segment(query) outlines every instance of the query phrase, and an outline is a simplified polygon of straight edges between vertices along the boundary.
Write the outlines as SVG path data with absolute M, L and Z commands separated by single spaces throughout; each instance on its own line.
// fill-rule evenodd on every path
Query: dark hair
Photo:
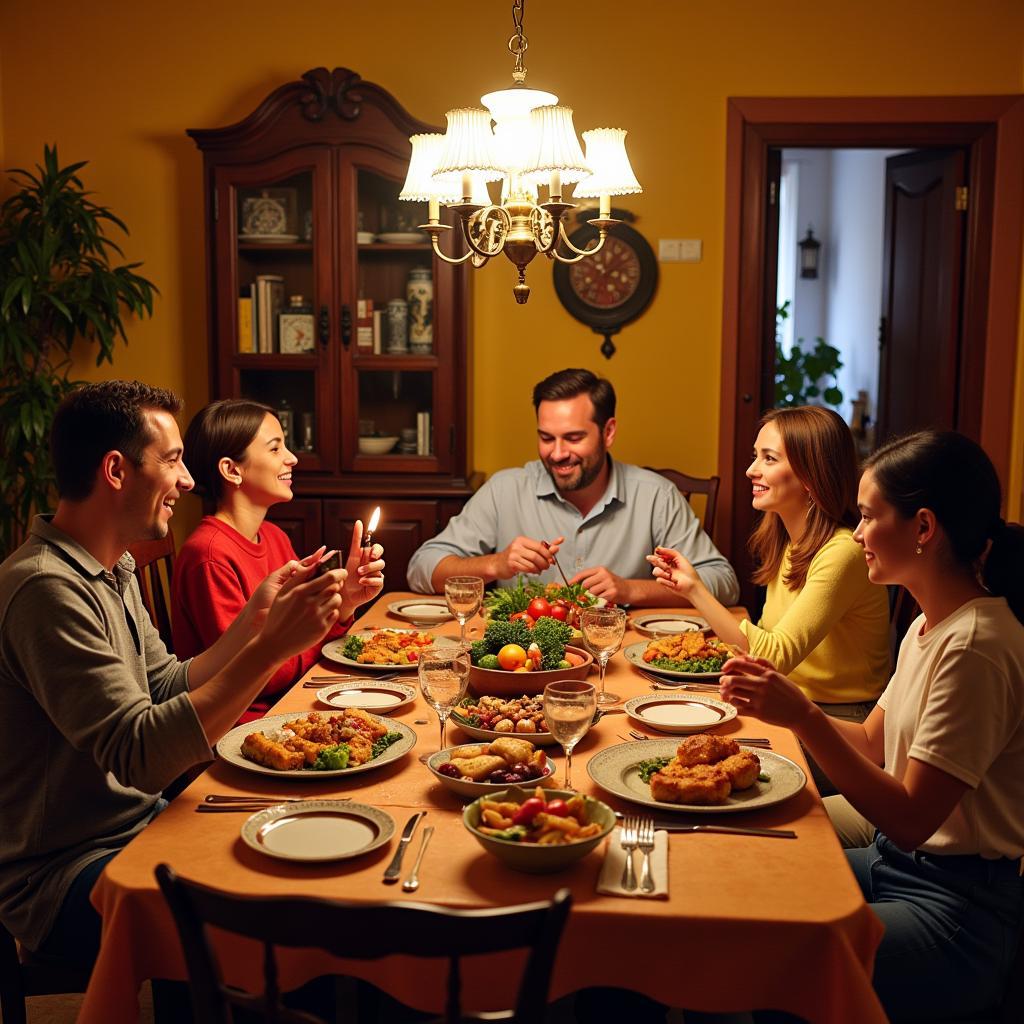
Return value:
M 570 399 L 585 393 L 590 397 L 594 408 L 594 420 L 602 431 L 607 422 L 615 415 L 616 396 L 611 382 L 586 369 L 572 368 L 559 371 L 550 375 L 536 385 L 533 391 L 533 402 L 536 413 L 542 401 L 556 401 Z
M 996 470 L 986 452 L 974 441 L 959 433 L 928 430 L 890 441 L 866 460 L 865 469 L 871 470 L 883 498 L 906 520 L 925 507 L 933 512 L 948 542 L 952 559 L 962 567 L 980 570 L 980 581 L 991 594 L 1005 597 L 1016 617 L 1024 624 L 1024 527 L 1006 523 L 1000 518 L 1001 488 Z
M 96 475 L 105 454 L 117 450 L 136 466 L 141 464 L 143 451 L 153 439 L 143 414 L 150 410 L 162 410 L 175 415 L 181 410 L 181 400 L 169 390 L 135 381 L 111 380 L 86 385 L 68 394 L 57 409 L 50 432 L 50 445 L 59 497 L 72 501 L 80 501 L 89 497 L 95 484 Z
M 277 415 L 273 409 L 261 403 L 244 399 L 224 399 L 208 404 L 195 415 L 188 427 L 184 438 L 185 458 L 195 482 L 192 493 L 219 503 L 223 494 L 224 481 L 217 466 L 224 457 L 241 463 L 247 449 L 256 436 L 267 413 Z
M 849 427 L 836 412 L 822 407 L 804 406 L 771 410 L 764 415 L 758 425 L 758 429 L 773 422 L 781 436 L 787 459 L 798 479 L 809 490 L 810 500 L 805 530 L 790 548 L 790 567 L 783 581 L 789 590 L 798 590 L 804 585 L 812 559 L 840 526 L 854 528 L 859 518 L 856 505 L 858 465 L 853 438 Z M 766 512 L 750 537 L 749 547 L 758 566 L 752 580 L 764 586 L 777 576 L 790 538 L 780 516 L 774 512 Z

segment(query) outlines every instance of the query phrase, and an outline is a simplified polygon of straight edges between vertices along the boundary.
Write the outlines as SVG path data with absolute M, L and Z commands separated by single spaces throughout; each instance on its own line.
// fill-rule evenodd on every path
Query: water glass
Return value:
M 566 755 L 565 789 L 571 789 L 571 758 L 573 749 L 591 726 L 596 709 L 596 690 L 593 684 L 578 680 L 563 680 L 550 683 L 545 687 L 543 697 L 545 722 L 551 734 L 562 747 Z
M 624 634 L 627 616 L 623 609 L 611 607 L 588 608 L 583 611 L 581 619 L 581 628 L 585 644 L 598 662 L 600 678 L 600 691 L 597 697 L 598 704 L 611 704 L 620 701 L 620 696 L 605 691 L 605 677 L 607 664 L 612 654 L 620 648 Z
M 418 659 L 418 674 L 421 693 L 426 701 L 437 713 L 440 723 L 440 749 L 445 749 L 445 732 L 446 722 L 451 709 L 461 701 L 466 692 L 470 668 L 470 654 L 467 646 L 452 644 L 443 646 L 432 646 L 421 650 Z
M 444 587 L 447 606 L 452 615 L 456 617 L 460 625 L 460 642 L 465 643 L 465 623 L 479 611 L 482 603 L 484 584 L 483 579 L 475 576 L 454 576 L 447 579 Z

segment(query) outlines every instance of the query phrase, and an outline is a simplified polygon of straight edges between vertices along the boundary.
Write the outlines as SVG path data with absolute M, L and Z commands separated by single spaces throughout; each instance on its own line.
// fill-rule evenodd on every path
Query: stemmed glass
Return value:
M 421 692 L 425 700 L 437 712 L 440 723 L 440 749 L 445 749 L 445 729 L 448 716 L 452 708 L 465 696 L 471 664 L 469 650 L 466 646 L 453 644 L 444 646 L 432 646 L 421 650 L 418 659 L 418 673 Z
M 460 642 L 465 644 L 465 623 L 478 612 L 482 603 L 484 583 L 483 579 L 475 576 L 452 576 L 445 581 L 444 590 L 448 609 L 460 624 Z
M 544 719 L 551 734 L 563 748 L 566 758 L 565 789 L 571 789 L 571 758 L 573 749 L 592 724 L 596 708 L 596 690 L 593 684 L 578 680 L 562 680 L 547 684 L 544 690 Z
M 588 608 L 583 611 L 581 622 L 581 629 L 586 646 L 598 661 L 600 678 L 600 691 L 597 697 L 597 704 L 610 704 L 620 701 L 619 695 L 605 692 L 605 677 L 607 664 L 613 653 L 619 649 L 624 635 L 627 614 L 621 608 L 605 607 L 603 608 Z

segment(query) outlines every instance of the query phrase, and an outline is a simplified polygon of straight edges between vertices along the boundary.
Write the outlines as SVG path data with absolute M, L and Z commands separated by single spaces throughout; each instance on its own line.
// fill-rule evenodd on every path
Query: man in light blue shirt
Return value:
M 422 593 L 442 592 L 447 577 L 468 574 L 511 585 L 520 573 L 535 574 L 544 582 L 561 581 L 553 561 L 555 553 L 567 577 L 610 602 L 640 606 L 678 604 L 677 597 L 655 582 L 645 558 L 658 545 L 683 551 L 713 594 L 724 604 L 734 604 L 740 593 L 734 571 L 701 528 L 693 512 L 672 483 L 652 471 L 613 460 L 608 452 L 616 435 L 615 394 L 611 383 L 584 369 L 567 369 L 551 375 L 535 387 L 533 397 L 537 415 L 539 460 L 494 474 L 438 536 L 420 546 L 408 565 L 410 587 Z

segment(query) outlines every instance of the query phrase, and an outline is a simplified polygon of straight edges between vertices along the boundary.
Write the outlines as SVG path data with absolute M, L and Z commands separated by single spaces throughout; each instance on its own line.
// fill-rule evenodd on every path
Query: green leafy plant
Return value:
M 843 402 L 843 394 L 838 385 L 837 371 L 843 366 L 839 350 L 827 344 L 822 337 L 817 337 L 814 348 L 805 350 L 803 337 L 796 340 L 788 357 L 783 351 L 777 329 L 776 338 L 775 371 L 775 407 L 784 407 L 821 404 L 836 408 Z M 777 327 L 789 317 L 789 299 L 776 309 Z
M 86 162 L 60 166 L 56 147 L 45 146 L 43 163 L 33 172 L 18 168 L 9 172 L 18 189 L 0 206 L 0 484 L 5 499 L 0 512 L 0 558 L 21 542 L 32 514 L 52 507 L 54 478 L 47 439 L 53 416 L 62 398 L 81 382 L 69 379 L 71 348 L 78 339 L 98 345 L 96 363 L 112 362 L 117 337 L 127 343 L 125 317 L 152 315 L 155 285 L 135 272 L 140 263 L 113 263 L 124 252 L 106 234 L 112 226 L 128 234 L 127 226 L 107 208 L 94 202 L 77 175 Z

